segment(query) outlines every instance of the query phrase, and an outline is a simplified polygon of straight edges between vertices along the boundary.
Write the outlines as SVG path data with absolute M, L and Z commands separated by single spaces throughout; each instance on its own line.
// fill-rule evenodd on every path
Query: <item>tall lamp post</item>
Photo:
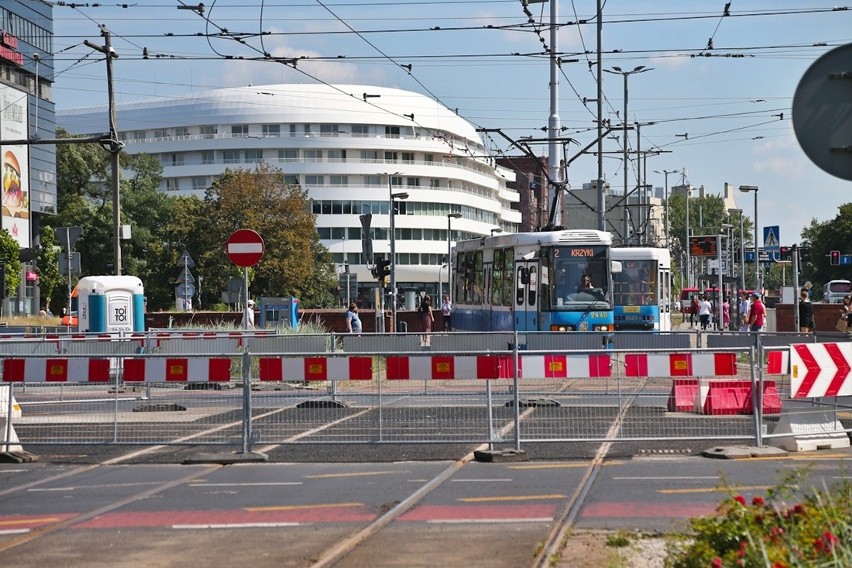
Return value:
M 628 221 L 627 214 L 629 201 L 628 196 L 628 142 L 627 138 L 628 122 L 628 76 L 634 74 L 640 73 L 653 70 L 644 66 L 637 66 L 631 71 L 625 71 L 620 67 L 614 66 L 611 70 L 605 69 L 603 71 L 614 74 L 622 75 L 623 79 L 623 114 L 622 118 L 623 130 L 623 168 L 624 204 L 623 227 L 622 244 L 626 246 L 628 235 Z
M 691 276 L 690 239 L 690 223 L 689 204 L 691 196 L 691 187 L 687 184 L 685 187 L 685 219 L 686 237 L 685 242 L 686 264 L 686 286 L 691 288 Z
M 447 214 L 448 225 L 447 226 L 447 255 L 448 277 L 448 289 L 447 293 L 450 301 L 450 305 L 452 305 L 453 299 L 452 267 L 451 248 L 452 250 L 452 219 L 457 219 L 462 217 L 461 213 L 456 212 Z M 440 270 L 439 272 L 439 284 L 440 282 Z
M 729 214 L 738 214 L 740 227 L 739 247 L 738 248 L 740 256 L 740 266 L 739 277 L 740 291 L 745 290 L 745 274 L 744 251 L 744 232 L 743 213 L 743 209 L 739 208 L 732 208 L 727 210 Z
M 754 250 L 755 272 L 755 292 L 762 295 L 759 252 L 758 237 L 758 186 L 754 185 L 740 185 L 739 190 L 743 192 L 754 192 Z
M 664 195 L 665 199 L 664 214 L 665 217 L 664 222 L 664 228 L 665 244 L 666 248 L 670 248 L 669 225 L 669 196 L 668 175 L 671 173 L 677 173 L 678 170 L 654 170 L 655 173 L 662 174 L 664 175 L 665 182 L 665 191 Z
M 404 200 L 410 196 L 406 193 L 392 193 L 391 176 L 389 176 L 390 208 L 389 212 L 390 218 L 390 232 L 389 236 L 390 252 L 390 275 L 391 297 L 391 313 L 394 332 L 397 330 L 397 297 L 396 274 L 396 248 L 395 225 L 396 204 L 397 200 Z
M 721 229 L 725 232 L 725 236 L 727 240 L 725 250 L 725 255 L 728 260 L 727 265 L 727 269 L 730 276 L 734 276 L 734 263 L 733 254 L 732 233 L 733 225 L 729 223 L 721 223 Z M 736 302 L 737 301 L 729 301 L 729 315 Z M 723 303 L 721 299 L 725 296 L 720 296 L 720 303 Z M 722 289 L 726 288 L 723 281 Z M 719 328 L 722 329 L 721 322 Z M 734 317 L 729 319 L 733 321 Z M 727 295 L 730 299 L 730 294 Z M 723 318 L 720 322 L 725 320 Z
M 499 227 L 495 228 L 490 229 L 491 236 L 494 236 L 495 234 L 499 234 L 503 232 L 503 229 Z

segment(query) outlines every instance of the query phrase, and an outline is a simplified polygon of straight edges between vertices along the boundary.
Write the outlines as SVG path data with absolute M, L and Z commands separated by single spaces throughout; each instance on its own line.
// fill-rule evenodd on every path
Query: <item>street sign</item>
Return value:
M 852 382 L 849 378 L 852 361 L 852 344 L 845 342 L 840 343 L 798 344 L 791 345 L 791 390 L 792 398 L 806 398 L 832 396 L 847 396 L 852 395 Z
M 226 250 L 228 257 L 235 265 L 245 268 L 256 265 L 262 259 L 264 252 L 264 242 L 261 236 L 256 232 L 250 229 L 238 229 L 228 238 Z
M 194 284 L 196 280 L 192 273 L 186 270 L 180 273 L 176 280 L 179 284 L 183 283 L 187 283 Z
M 846 254 L 841 254 L 840 257 L 840 265 L 852 265 L 852 255 Z
M 777 257 L 780 252 L 780 230 L 779 226 L 768 226 L 763 228 L 764 236 L 764 248 L 767 252 L 776 256 Z
M 81 257 L 79 252 L 72 252 L 70 256 L 71 262 L 71 268 L 70 273 L 75 274 L 79 274 L 81 271 Z M 68 259 L 68 253 L 62 253 L 58 257 L 60 274 L 69 274 Z
M 187 251 L 183 251 L 181 256 L 177 264 L 178 267 L 183 268 L 188 268 L 190 269 L 195 267 L 195 263 Z
M 182 283 L 176 287 L 176 298 L 189 298 L 194 297 L 196 291 L 193 284 Z
M 54 229 L 54 234 L 56 239 L 60 244 L 63 249 L 67 250 L 73 247 L 80 235 L 82 230 L 81 227 L 58 227 Z

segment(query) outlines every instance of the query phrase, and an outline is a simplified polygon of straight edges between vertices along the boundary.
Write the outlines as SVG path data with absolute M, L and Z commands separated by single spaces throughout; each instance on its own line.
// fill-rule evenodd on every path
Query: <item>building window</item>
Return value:
M 179 139 L 185 139 L 189 137 L 189 129 L 186 127 L 176 127 L 174 130 L 174 136 Z
M 201 156 L 202 164 L 211 164 L 215 163 L 215 152 L 211 150 L 202 150 Z
M 393 151 L 385 151 L 384 154 L 384 160 L 387 162 L 397 162 L 398 160 L 398 153 Z
M 223 150 L 223 162 L 227 164 L 236 164 L 241 162 L 240 157 L 240 150 Z
M 278 155 L 279 161 L 290 161 L 290 162 L 298 160 L 298 149 L 284 149 L 278 151 Z
M 344 162 L 346 159 L 346 150 L 338 149 L 334 149 L 332 150 L 327 150 L 327 155 L 328 161 L 333 162 L 331 161 L 338 162 Z
M 309 187 L 316 187 L 323 186 L 325 182 L 323 175 L 305 175 L 305 185 Z
M 304 149 L 303 152 L 304 160 L 308 162 L 322 162 L 322 150 L 314 149 Z
M 400 134 L 400 128 L 397 126 L 385 126 L 385 136 L 388 138 L 399 138 Z
M 165 181 L 167 191 L 178 191 L 180 188 L 179 179 L 167 178 Z
M 247 137 L 249 132 L 248 125 L 232 125 L 230 128 L 232 137 Z
M 376 187 L 382 185 L 382 180 L 380 176 L 376 175 L 369 175 L 364 177 L 364 182 L 365 186 L 370 187 Z
M 380 161 L 380 154 L 378 150 L 361 150 L 361 160 L 368 163 L 374 163 Z
M 276 124 L 263 124 L 262 127 L 262 135 L 266 137 L 280 137 L 280 125 Z
M 320 124 L 320 135 L 323 137 L 334 137 L 338 136 L 339 128 L 338 124 Z
M 215 138 L 218 132 L 218 127 L 215 125 L 206 125 L 200 127 L 200 133 L 203 138 L 208 139 Z
M 291 175 L 285 174 L 284 178 L 284 182 L 289 185 L 299 185 L 299 179 L 297 175 Z
M 352 137 L 369 137 L 369 125 L 363 124 L 351 124 Z
M 244 151 L 245 157 L 245 162 L 249 163 L 262 161 L 263 157 L 263 151 L 259 149 L 250 149 Z
M 153 132 L 154 138 L 159 140 L 168 138 L 168 130 L 166 129 L 155 129 Z
M 203 176 L 192 176 L 192 190 L 206 190 L 208 187 L 207 178 Z
M 331 175 L 329 179 L 331 186 L 344 186 L 348 185 L 348 176 L 344 175 Z
M 407 152 L 403 152 L 402 155 L 402 159 L 403 163 L 413 163 L 415 159 L 415 157 L 414 153 Z

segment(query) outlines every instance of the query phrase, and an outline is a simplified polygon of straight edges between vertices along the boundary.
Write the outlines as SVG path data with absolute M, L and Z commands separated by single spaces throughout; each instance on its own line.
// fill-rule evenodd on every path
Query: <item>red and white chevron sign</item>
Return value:
M 834 396 L 847 396 L 852 395 L 852 379 L 849 374 L 852 369 L 852 342 L 838 343 L 795 344 L 790 346 L 791 384 L 791 398 L 804 398 Z

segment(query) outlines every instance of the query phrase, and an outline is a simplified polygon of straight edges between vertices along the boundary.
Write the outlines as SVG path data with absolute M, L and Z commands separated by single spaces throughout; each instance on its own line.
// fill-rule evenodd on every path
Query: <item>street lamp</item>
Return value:
M 691 278 L 690 237 L 690 225 L 689 204 L 691 196 L 691 186 L 688 184 L 685 185 L 685 216 L 686 238 L 685 242 L 686 262 L 686 275 L 687 287 L 692 287 Z
M 625 71 L 620 67 L 614 66 L 612 70 L 602 69 L 606 72 L 623 76 L 623 98 L 624 100 L 622 121 L 623 127 L 623 165 L 624 203 L 623 228 L 622 244 L 627 245 L 628 229 L 628 223 L 627 214 L 629 201 L 627 188 L 628 186 L 628 145 L 627 141 L 628 119 L 628 75 L 635 74 L 653 70 L 644 66 L 637 66 L 631 71 Z
M 755 273 L 755 292 L 762 295 L 760 268 L 759 260 L 758 233 L 758 186 L 752 185 L 740 185 L 739 190 L 746 193 L 749 192 L 754 192 L 754 251 Z
M 447 254 L 448 276 L 448 294 L 451 306 L 452 305 L 453 297 L 452 270 L 452 259 L 451 257 L 452 241 L 451 237 L 452 233 L 451 223 L 452 225 L 452 219 L 457 219 L 462 217 L 461 213 L 456 212 L 447 214 L 448 225 L 447 226 Z M 439 272 L 439 284 L 440 282 L 440 270 Z
M 494 236 L 496 234 L 502 233 L 503 231 L 503 229 L 499 227 L 495 228 L 493 228 L 490 230 L 491 236 Z
M 664 226 L 665 244 L 666 248 L 670 248 L 669 231 L 669 196 L 668 175 L 671 173 L 677 173 L 679 170 L 661 170 L 663 171 L 654 170 L 655 173 L 663 174 L 665 179 L 665 191 L 664 195 L 665 199 L 664 213 L 665 217 Z
M 725 249 L 725 255 L 728 260 L 727 264 L 727 270 L 732 277 L 734 273 L 733 265 L 734 267 L 733 256 L 732 231 L 734 225 L 729 223 L 724 223 L 720 225 L 725 234 L 727 241 Z M 729 302 L 729 313 L 730 315 L 731 308 L 736 302 Z M 719 328 L 722 330 L 721 323 L 725 319 L 720 319 L 720 323 Z M 722 289 L 726 288 L 723 284 Z M 724 303 L 721 300 L 720 298 L 720 303 Z M 720 265 L 720 273 L 722 267 Z
M 397 314 L 397 298 L 396 275 L 396 247 L 395 226 L 396 200 L 404 200 L 409 197 L 408 193 L 393 193 L 391 187 L 391 176 L 389 176 L 390 206 L 389 214 L 390 218 L 390 232 L 389 236 L 390 252 L 390 275 L 391 297 L 391 306 L 392 324 L 395 333 L 397 326 L 396 318 Z
M 743 209 L 739 208 L 731 208 L 727 210 L 729 214 L 738 214 L 739 217 L 740 227 L 739 250 L 740 254 L 740 291 L 745 290 L 745 274 L 744 251 L 744 234 L 743 213 Z

